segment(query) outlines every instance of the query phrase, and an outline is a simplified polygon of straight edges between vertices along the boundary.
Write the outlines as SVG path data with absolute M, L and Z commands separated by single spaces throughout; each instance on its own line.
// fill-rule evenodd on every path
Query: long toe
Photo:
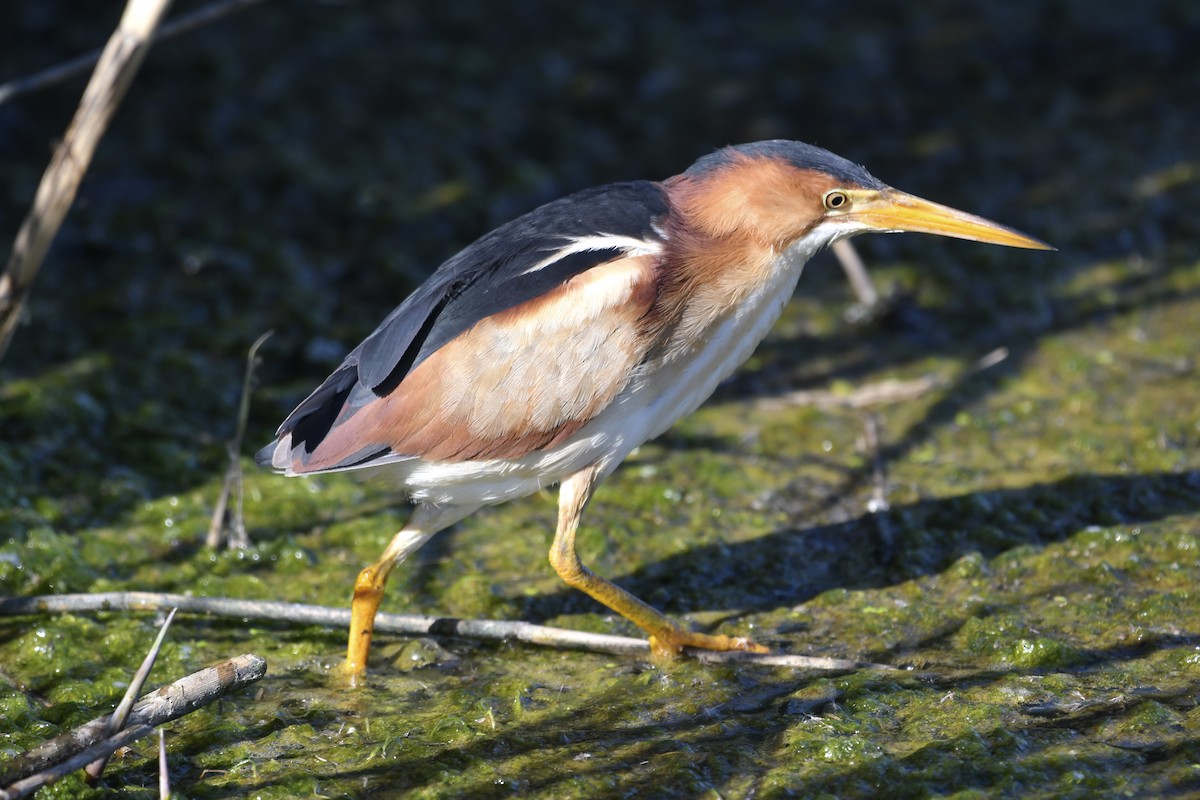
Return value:
M 672 630 L 663 631 L 651 636 L 649 641 L 652 653 L 655 657 L 670 659 L 677 658 L 685 647 L 717 651 L 741 651 L 759 653 L 769 653 L 770 649 L 745 637 L 733 637 L 722 635 L 713 635 L 688 631 L 681 628 L 676 628 Z

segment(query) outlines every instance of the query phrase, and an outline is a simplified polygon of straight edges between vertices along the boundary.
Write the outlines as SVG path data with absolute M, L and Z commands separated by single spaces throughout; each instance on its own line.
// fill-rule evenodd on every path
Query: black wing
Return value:
M 445 262 L 365 339 L 322 384 L 291 413 L 277 431 L 277 440 L 256 455 L 260 464 L 269 465 L 282 437 L 291 434 L 290 450 L 302 444 L 311 453 L 348 406 L 354 409 L 390 392 L 421 362 L 481 319 L 530 301 L 594 266 L 629 253 L 618 238 L 654 245 L 662 242 L 658 227 L 668 208 L 665 192 L 656 182 L 638 181 L 591 188 L 549 203 L 492 231 Z M 597 249 L 572 250 L 572 243 L 590 237 L 608 237 L 613 243 L 597 245 Z M 362 460 L 370 460 L 377 453 L 364 453 Z

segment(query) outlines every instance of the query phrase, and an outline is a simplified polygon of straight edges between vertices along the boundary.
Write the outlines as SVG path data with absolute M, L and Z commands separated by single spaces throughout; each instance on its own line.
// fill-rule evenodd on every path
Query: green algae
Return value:
M 584 562 L 693 626 L 753 637 L 781 651 L 883 662 L 899 669 L 844 674 L 672 664 L 501 644 L 381 636 L 365 685 L 350 691 L 335 678 L 343 631 L 179 617 L 151 681 L 162 682 L 243 651 L 267 657 L 270 675 L 260 685 L 167 726 L 171 778 L 181 796 L 920 797 L 1187 796 L 1200 788 L 1200 471 L 1194 326 L 1200 312 L 1194 182 L 1186 167 L 1129 201 L 1179 148 L 1172 131 L 1194 130 L 1195 75 L 1167 44 L 1195 29 L 1191 5 L 1166 2 L 1122 13 L 1115 4 L 1061 4 L 1079 27 L 1056 27 L 1067 61 L 1020 74 L 1044 21 L 1017 7 L 862 8 L 854 19 L 817 23 L 794 4 L 686 11 L 709 22 L 705 49 L 670 7 L 577 8 L 550 28 L 541 9 L 474 4 L 431 11 L 381 3 L 377 19 L 332 8 L 264 9 L 150 60 L 109 138 L 0 376 L 0 595 L 144 589 L 346 605 L 356 572 L 375 558 L 405 517 L 387 488 L 335 476 L 301 482 L 262 473 L 243 457 L 250 550 L 213 553 L 200 545 L 221 486 L 245 348 L 270 326 L 246 453 L 429 266 L 488 226 L 577 185 L 675 170 L 716 143 L 777 134 L 822 139 L 904 188 L 1013 222 L 1063 247 L 1062 254 L 1017 254 L 909 238 L 864 244 L 874 276 L 895 304 L 869 327 L 845 321 L 851 297 L 831 263 L 815 262 L 772 337 L 706 407 L 636 453 L 597 493 L 578 538 Z M 559 581 L 545 560 L 555 518 L 552 492 L 478 514 L 438 537 L 393 575 L 387 610 L 531 620 L 602 632 L 637 632 Z M 157 628 L 155 614 L 104 614 L 0 619 L 0 760 L 113 707 Z M 849 396 L 864 384 L 930 376 L 948 381 L 919 397 L 867 410 L 772 403 L 796 387 Z M 147 741 L 112 762 L 98 791 L 73 776 L 44 796 L 155 795 L 155 754 Z M 57 120 L 24 137 L 3 219 L 22 213 Z M 537 82 L 486 47 L 450 47 L 461 33 L 522 30 L 520 64 L 539 64 Z M 778 116 L 798 104 L 793 75 L 824 75 L 830 90 L 805 79 L 803 98 L 824 111 L 800 120 Z M 950 109 L 921 89 L 932 74 L 958 77 Z M 267 31 L 297 43 L 298 62 L 256 46 Z M 34 38 L 4 48 L 24 67 L 44 66 Z M 866 413 L 877 415 L 883 483 L 864 437 Z M 40 121 L 74 99 L 67 91 L 26 113 Z M 977 373 L 971 365 L 1002 345 L 1008 358 Z M 61 29 L 86 50 L 105 25 L 81 33 Z M 1102 40 L 1111 74 L 1084 57 Z M 623 47 L 652 40 L 663 62 Z M 1080 96 L 1102 74 L 1111 94 Z M 410 66 L 397 78 L 396 40 Z M 552 47 L 573 41 L 578 62 Z
M 851 512 L 870 492 L 865 484 L 813 514 L 808 499 L 865 463 L 853 441 L 840 440 L 808 471 L 804 446 L 735 439 L 731 406 L 763 432 L 799 419 L 798 437 L 855 435 L 854 414 L 842 410 L 765 412 L 751 399 L 722 399 L 637 455 L 596 498 L 580 546 L 589 562 L 679 615 L 755 636 L 780 649 L 880 660 L 918 671 L 830 678 L 762 668 L 712 668 L 686 663 L 653 667 L 610 657 L 458 642 L 381 642 L 375 670 L 360 690 L 348 691 L 330 673 L 342 646 L 339 632 L 185 618 L 155 674 L 178 674 L 233 652 L 261 651 L 272 665 L 265 687 L 174 723 L 167 736 L 176 780 L 190 796 L 292 796 L 621 795 L 652 787 L 662 797 L 767 795 L 961 797 L 1023 794 L 1060 797 L 1178 789 L 1196 785 L 1199 665 L 1195 593 L 1200 547 L 1193 511 L 1200 496 L 1186 449 L 1159 460 L 1157 438 L 1139 466 L 1080 475 L 1033 445 L 1049 433 L 1074 442 L 1092 435 L 1133 458 L 1151 423 L 1126 406 L 1119 428 L 1078 418 L 1061 428 L 1022 407 L 1026 396 L 1056 404 L 1057 361 L 1040 355 L 1015 379 L 929 437 L 933 457 L 903 456 L 888 462 L 894 554 L 884 563 L 873 550 L 878 521 Z M 291 482 L 247 471 L 254 548 L 239 554 L 197 548 L 220 475 L 181 494 L 145 501 L 80 538 L 45 524 L 10 536 L 0 577 L 8 594 L 146 587 L 343 605 L 353 574 L 382 547 L 401 519 L 382 489 L 337 477 Z M 451 614 L 537 618 L 594 630 L 624 629 L 585 600 L 562 591 L 544 559 L 553 520 L 553 497 L 536 497 L 467 522 L 401 570 L 389 592 L 389 607 Z M 113 705 L 154 629 L 152 617 L 107 614 L 4 622 L 4 706 L 4 752 L 13 753 Z M 107 788 L 134 794 L 153 783 L 153 753 L 143 746 L 113 763 Z M 971 459 L 994 459 L 997 428 L 1008 446 L 1024 450 L 1017 477 L 970 466 Z M 920 414 L 899 406 L 882 411 L 888 432 Z M 1149 316 L 1155 325 L 1191 310 L 1172 304 Z M 54 793 L 77 797 L 92 791 L 72 779 Z M 1051 339 L 1043 350 L 1077 352 Z M 773 471 L 772 459 L 801 466 Z

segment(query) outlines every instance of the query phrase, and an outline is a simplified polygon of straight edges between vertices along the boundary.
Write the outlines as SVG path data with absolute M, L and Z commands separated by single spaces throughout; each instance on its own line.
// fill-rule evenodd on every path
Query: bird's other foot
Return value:
M 769 648 L 754 642 L 748 638 L 706 634 L 689 631 L 676 627 L 650 635 L 649 642 L 652 654 L 655 658 L 669 660 L 678 659 L 685 647 L 717 651 L 739 651 L 757 653 L 770 653 Z

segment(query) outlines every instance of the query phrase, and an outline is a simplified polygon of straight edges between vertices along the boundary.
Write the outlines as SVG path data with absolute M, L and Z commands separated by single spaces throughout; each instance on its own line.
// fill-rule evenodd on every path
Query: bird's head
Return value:
M 724 148 L 697 161 L 684 173 L 667 183 L 673 205 L 683 211 L 691 225 L 712 237 L 748 237 L 779 251 L 803 241 L 809 254 L 835 241 L 861 233 L 919 232 L 1020 248 L 1049 250 L 1053 247 L 1025 234 L 974 215 L 915 197 L 884 184 L 858 165 L 818 147 L 794 141 L 772 140 Z

